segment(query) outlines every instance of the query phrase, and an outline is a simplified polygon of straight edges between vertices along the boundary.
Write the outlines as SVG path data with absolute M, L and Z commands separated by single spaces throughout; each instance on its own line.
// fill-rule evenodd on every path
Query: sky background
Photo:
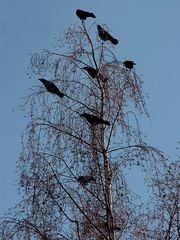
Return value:
M 141 125 L 144 132 L 147 136 L 147 143 L 159 148 L 168 155 L 175 159 L 177 153 L 176 149 L 177 143 L 180 139 L 179 125 L 180 123 L 180 110 L 179 106 L 180 100 L 180 81 L 179 77 L 180 63 L 180 33 L 179 29 L 180 21 L 180 0 L 110 0 L 30 0 L 0 0 L 0 156 L 0 216 L 7 212 L 8 208 L 13 207 L 18 201 L 17 188 L 16 184 L 17 174 L 15 173 L 16 165 L 21 148 L 21 134 L 26 124 L 23 112 L 19 110 L 18 106 L 21 102 L 21 97 L 25 96 L 29 87 L 37 84 L 37 78 L 29 79 L 27 74 L 30 58 L 32 54 L 44 48 L 48 49 L 56 45 L 56 37 L 72 23 L 79 21 L 75 14 L 77 8 L 96 13 L 98 23 L 107 25 L 115 37 L 119 39 L 120 43 L 116 47 L 116 55 L 120 60 L 131 59 L 137 63 L 136 69 L 137 73 L 141 74 L 144 81 L 144 91 L 148 93 L 147 107 L 151 118 L 141 120 Z M 143 187 L 138 171 L 130 179 L 131 183 L 138 182 L 138 191 L 145 196 L 146 192 Z

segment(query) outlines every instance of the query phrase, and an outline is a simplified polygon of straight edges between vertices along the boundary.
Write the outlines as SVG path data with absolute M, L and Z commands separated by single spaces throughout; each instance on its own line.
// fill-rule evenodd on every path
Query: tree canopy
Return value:
M 163 153 L 155 147 L 150 146 L 145 142 L 138 119 L 143 114 L 149 117 L 146 109 L 144 93 L 142 87 L 143 81 L 136 72 L 135 63 L 131 60 L 123 61 L 116 56 L 116 45 L 119 41 L 112 37 L 106 25 L 100 26 L 95 24 L 92 13 L 86 12 L 87 16 L 79 15 L 77 15 L 82 21 L 69 27 L 53 50 L 43 50 L 36 53 L 31 58 L 29 71 L 32 75 L 41 80 L 42 84 L 38 81 L 36 86 L 30 87 L 28 95 L 24 97 L 23 105 L 29 120 L 25 130 L 22 135 L 22 152 L 18 161 L 19 185 L 19 190 L 22 196 L 22 200 L 1 223 L 0 233 L 1 239 L 71 239 L 76 240 L 99 239 L 178 239 L 179 233 L 178 197 L 179 191 L 178 175 L 174 174 L 177 166 L 172 165 L 168 167 Z M 152 193 L 154 205 L 145 208 L 130 188 L 124 172 L 128 169 L 132 169 L 135 165 L 142 171 Z

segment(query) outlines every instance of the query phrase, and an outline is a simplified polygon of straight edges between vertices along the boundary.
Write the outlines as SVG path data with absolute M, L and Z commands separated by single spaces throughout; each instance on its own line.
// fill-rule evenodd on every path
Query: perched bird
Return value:
M 96 16 L 92 13 L 78 9 L 76 11 L 76 15 L 82 20 L 87 20 L 85 19 L 89 17 L 96 18 Z
M 78 183 L 79 181 L 82 185 L 86 185 L 90 182 L 91 182 L 95 181 L 94 177 L 86 175 L 87 176 L 79 176 L 77 180 L 78 180 Z
M 137 64 L 132 61 L 128 60 L 127 60 L 123 62 L 123 64 L 126 68 L 131 70 L 132 69 L 134 65 L 135 65 Z
M 98 34 L 101 40 L 105 41 L 109 41 L 108 40 L 115 45 L 118 44 L 118 40 L 114 38 L 105 30 L 99 25 L 97 25 Z
M 84 70 L 88 72 L 88 73 L 92 78 L 96 78 L 98 74 L 98 70 L 93 68 L 89 66 L 87 67 L 83 67 Z
M 58 95 L 60 98 L 63 98 L 65 94 L 61 92 L 60 91 L 54 83 L 48 80 L 46 80 L 42 78 L 38 79 L 42 82 L 48 92 L 50 92 L 50 93 Z
M 114 226 L 114 230 L 117 231 L 121 231 L 122 228 L 118 226 Z
M 101 124 L 110 125 L 110 122 L 106 120 L 104 120 L 101 118 L 97 117 L 97 116 L 86 113 L 82 113 L 84 114 L 80 114 L 80 116 L 85 118 L 90 124 L 95 124 L 93 125 Z
M 89 66 L 87 67 L 83 67 L 84 70 L 88 72 L 89 75 L 93 78 L 98 78 L 99 76 L 99 79 L 105 82 L 107 81 L 107 78 L 105 77 L 100 73 L 98 72 L 100 71 Z

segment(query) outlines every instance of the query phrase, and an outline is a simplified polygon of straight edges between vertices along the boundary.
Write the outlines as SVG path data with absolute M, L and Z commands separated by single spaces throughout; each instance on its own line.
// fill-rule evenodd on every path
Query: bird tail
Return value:
M 110 40 L 112 44 L 113 43 L 115 45 L 119 44 L 118 43 L 118 40 L 112 37 Z
M 63 98 L 65 94 L 61 92 L 58 92 L 57 95 L 61 98 Z
M 89 17 L 96 18 L 96 17 L 93 13 L 89 13 Z
M 110 123 L 110 122 L 106 120 L 103 120 L 103 124 L 108 125 L 109 127 Z

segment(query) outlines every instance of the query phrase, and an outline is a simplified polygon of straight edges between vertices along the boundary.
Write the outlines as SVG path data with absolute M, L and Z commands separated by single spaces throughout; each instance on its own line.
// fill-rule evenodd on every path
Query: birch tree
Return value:
M 19 174 L 18 184 L 22 200 L 1 223 L 1 233 L 2 239 L 40 239 L 47 240 L 51 239 L 96 240 L 104 239 L 111 240 L 126 239 L 134 234 L 134 240 L 138 234 L 134 229 L 139 229 L 141 206 L 136 200 L 136 194 L 131 191 L 125 176 L 125 171 L 137 165 L 148 180 L 157 173 L 159 166 L 163 166 L 165 160 L 161 151 L 145 143 L 140 127 L 139 118 L 144 115 L 148 117 L 142 85 L 143 83 L 136 71 L 136 66 L 128 67 L 118 52 L 116 47 L 110 39 L 102 40 L 95 22 L 91 18 L 71 25 L 64 33 L 63 37 L 57 41 L 56 47 L 51 50 L 43 49 L 32 56 L 29 70 L 30 78 L 37 78 L 37 83 L 29 89 L 29 94 L 24 97 L 23 105 L 28 121 L 26 128 L 22 135 L 22 149 L 17 170 Z M 53 94 L 38 79 L 45 79 L 54 84 L 62 94 L 58 96 L 57 92 Z M 106 25 L 101 25 L 104 31 L 118 38 Z

